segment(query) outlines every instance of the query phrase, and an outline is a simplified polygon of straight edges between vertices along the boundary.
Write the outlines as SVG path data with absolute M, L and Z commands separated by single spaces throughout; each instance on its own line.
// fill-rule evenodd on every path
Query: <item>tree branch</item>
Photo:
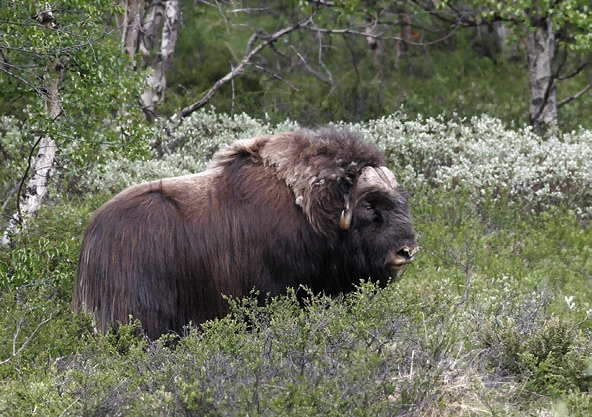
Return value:
M 280 30 L 268 36 L 258 45 L 247 51 L 240 63 L 227 74 L 216 82 L 198 101 L 183 109 L 173 118 L 178 121 L 179 121 L 199 109 L 206 105 L 209 101 L 222 86 L 232 80 L 243 72 L 245 67 L 250 63 L 251 59 L 255 56 L 267 46 L 274 42 L 283 36 L 296 30 L 304 26 L 312 19 L 312 15 L 288 27 Z M 251 48 L 254 43 L 255 42 L 249 41 L 249 45 Z
M 14 187 L 12 189 L 9 193 L 1 208 L 0 209 L 0 214 L 2 214 L 8 206 L 15 194 L 20 188 L 21 181 L 19 179 L 19 183 Z M 6 216 L 7 218 L 10 216 Z
M 564 105 L 570 102 L 578 99 L 585 94 L 591 89 L 592 89 L 592 83 L 590 84 L 589 84 L 584 88 L 575 94 L 566 98 L 562 100 L 557 103 L 557 107 L 563 106 Z
M 587 61 L 582 63 L 578 66 L 577 68 L 570 73 L 566 75 L 558 77 L 557 76 L 558 80 L 565 80 L 573 77 L 577 75 L 587 66 L 592 64 L 592 61 Z
M 273 78 L 283 82 L 288 85 L 291 89 L 297 92 L 299 92 L 298 88 L 297 88 L 292 84 L 276 73 L 274 73 L 262 66 L 258 65 L 254 65 L 254 69 L 255 68 L 260 71 L 267 74 Z
M 27 347 L 41 327 L 48 322 L 54 317 L 51 313 L 50 316 L 46 318 L 40 322 L 29 336 L 21 345 L 17 350 L 17 339 L 20 333 L 20 332 L 25 320 L 24 316 L 18 323 L 13 337 L 12 350 L 12 354 L 7 359 L 0 361 L 0 365 L 4 365 L 12 360 L 17 356 Z
M 460 26 L 459 24 L 453 24 L 453 25 L 449 32 L 442 37 L 432 41 L 426 42 L 412 42 L 400 36 L 385 36 L 381 33 L 376 34 L 372 34 L 349 28 L 339 29 L 330 29 L 313 26 L 304 25 L 303 28 L 321 33 L 332 34 L 342 34 L 340 35 L 348 34 L 358 36 L 362 36 L 366 38 L 373 38 L 383 40 L 393 40 L 400 41 L 413 46 L 429 46 L 444 41 L 452 36 Z
M 2 63 L 4 64 L 0 67 L 0 71 L 4 72 L 9 76 L 14 78 L 23 84 L 27 86 L 32 90 L 39 94 L 39 95 L 43 96 L 45 95 L 43 89 L 31 83 L 22 77 L 10 71 L 3 66 L 8 66 L 15 67 L 11 65 L 6 63 Z
M 328 0 L 308 0 L 308 2 L 318 6 L 333 7 L 335 6 L 335 2 Z
M 306 60 L 299 51 L 294 48 L 294 46 L 290 46 L 294 51 L 296 55 L 304 66 L 305 70 L 307 71 L 318 79 L 322 82 L 327 84 L 332 85 L 332 81 L 318 72 L 311 67 Z

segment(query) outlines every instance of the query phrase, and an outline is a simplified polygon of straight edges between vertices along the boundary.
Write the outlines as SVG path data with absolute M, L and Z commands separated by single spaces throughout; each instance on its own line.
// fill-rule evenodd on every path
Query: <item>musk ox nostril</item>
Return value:
M 407 259 L 412 260 L 417 252 L 418 252 L 419 248 L 416 244 L 415 244 L 411 246 L 407 246 L 407 245 L 402 247 L 397 251 L 397 255 Z
M 408 246 L 410 245 L 405 245 L 400 248 L 396 251 L 391 252 L 391 254 L 387 258 L 385 264 L 392 268 L 397 268 L 408 264 L 413 262 L 415 255 L 420 248 L 416 245 Z
M 408 247 L 403 247 L 405 248 L 401 248 L 397 253 L 398 256 L 404 259 L 410 259 L 411 257 L 410 255 L 410 251 Z

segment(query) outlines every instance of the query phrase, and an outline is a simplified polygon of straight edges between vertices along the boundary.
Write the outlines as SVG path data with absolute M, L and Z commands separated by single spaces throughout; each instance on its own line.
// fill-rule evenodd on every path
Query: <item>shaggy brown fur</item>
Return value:
M 127 322 L 130 315 L 140 320 L 147 335 L 152 339 L 170 331 L 180 332 L 189 322 L 198 323 L 227 314 L 229 308 L 221 295 L 244 296 L 254 287 L 264 294 L 277 295 L 287 288 L 302 285 L 332 294 L 347 290 L 360 279 L 370 278 L 385 282 L 391 274 L 386 260 L 403 247 L 416 249 L 406 197 L 392 183 L 385 187 L 355 187 L 364 168 L 385 166 L 385 158 L 378 150 L 351 133 L 326 129 L 318 131 L 305 130 L 239 141 L 216 154 L 210 167 L 202 173 L 139 184 L 123 191 L 99 209 L 88 227 L 82 245 L 73 307 L 76 312 L 87 311 L 94 314 L 98 328 L 103 331 Z M 344 230 L 340 227 L 340 215 L 349 204 L 352 210 L 351 228 Z

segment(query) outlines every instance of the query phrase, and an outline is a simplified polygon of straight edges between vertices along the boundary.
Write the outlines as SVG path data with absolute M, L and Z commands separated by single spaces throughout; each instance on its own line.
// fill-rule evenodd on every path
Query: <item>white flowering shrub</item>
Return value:
M 579 215 L 591 215 L 592 209 L 592 131 L 580 130 L 543 139 L 535 134 L 530 127 L 509 130 L 500 120 L 486 116 L 448 121 L 438 118 L 410 120 L 399 114 L 359 124 L 338 124 L 343 127 L 362 133 L 366 140 L 376 143 L 387 155 L 402 184 L 408 189 L 437 187 L 448 190 L 461 188 L 481 197 L 490 198 L 508 197 L 512 200 L 534 208 L 547 208 L 560 204 L 566 204 Z M 272 125 L 265 121 L 254 119 L 244 114 L 229 116 L 210 110 L 197 112 L 177 125 L 169 121 L 163 122 L 160 127 L 161 134 L 159 149 L 148 159 L 132 162 L 112 155 L 112 160 L 87 179 L 89 187 L 96 190 L 103 189 L 115 190 L 139 181 L 200 171 L 204 169 L 215 152 L 222 146 L 237 140 L 280 131 L 296 130 L 299 126 L 290 120 L 280 125 Z
M 187 174 L 204 170 L 215 152 L 223 146 L 238 140 L 281 131 L 290 131 L 300 128 L 297 124 L 288 120 L 278 125 L 272 125 L 267 122 L 254 119 L 245 114 L 232 116 L 217 113 L 213 110 L 203 110 L 194 113 L 178 124 L 170 120 L 161 121 L 157 129 L 163 133 L 157 140 L 159 146 L 153 150 L 150 157 L 132 161 L 126 158 L 117 158 L 117 154 L 111 154 L 106 164 L 99 167 L 87 177 L 85 185 L 93 190 L 114 192 L 138 182 L 160 178 Z
M 175 122 L 167 121 L 163 122 L 161 128 L 169 134 L 163 137 L 160 147 L 164 154 L 183 152 L 190 152 L 195 153 L 195 157 L 205 163 L 209 161 L 217 149 L 222 145 L 241 139 L 262 135 L 271 134 L 277 131 L 286 131 L 298 129 L 298 125 L 289 120 L 277 126 L 272 126 L 268 122 L 255 119 L 243 113 L 233 116 L 217 113 L 213 110 L 203 110 L 192 114 L 177 126 Z
M 537 208 L 545 208 L 564 203 L 579 215 L 592 215 L 592 132 L 583 129 L 545 139 L 535 134 L 530 127 L 515 130 L 506 128 L 500 120 L 486 116 L 476 117 L 469 120 L 416 119 L 408 120 L 403 116 L 391 116 L 350 127 L 363 133 L 367 140 L 374 142 L 385 151 L 402 184 L 411 189 L 422 187 L 442 187 L 446 189 L 464 188 L 478 196 L 490 197 L 509 196 L 525 205 Z

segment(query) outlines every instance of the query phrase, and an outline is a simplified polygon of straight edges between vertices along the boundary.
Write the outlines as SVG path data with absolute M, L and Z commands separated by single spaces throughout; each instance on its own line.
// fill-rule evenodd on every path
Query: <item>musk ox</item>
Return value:
M 315 130 L 304 130 L 239 141 L 218 152 L 207 170 L 195 174 L 146 182 L 126 189 L 102 206 L 89 224 L 82 243 L 73 307 L 75 312 L 86 311 L 94 315 L 97 327 L 102 331 L 128 321 L 129 316 L 139 319 L 147 336 L 153 339 L 169 331 L 180 332 L 189 322 L 198 323 L 228 314 L 228 305 L 222 295 L 235 297 L 247 295 L 254 287 L 262 294 L 277 295 L 289 287 L 308 286 L 312 291 L 333 294 L 349 290 L 362 278 L 385 283 L 413 259 L 417 249 L 407 197 L 399 188 L 394 174 L 386 166 L 385 156 L 354 133 L 330 129 Z

